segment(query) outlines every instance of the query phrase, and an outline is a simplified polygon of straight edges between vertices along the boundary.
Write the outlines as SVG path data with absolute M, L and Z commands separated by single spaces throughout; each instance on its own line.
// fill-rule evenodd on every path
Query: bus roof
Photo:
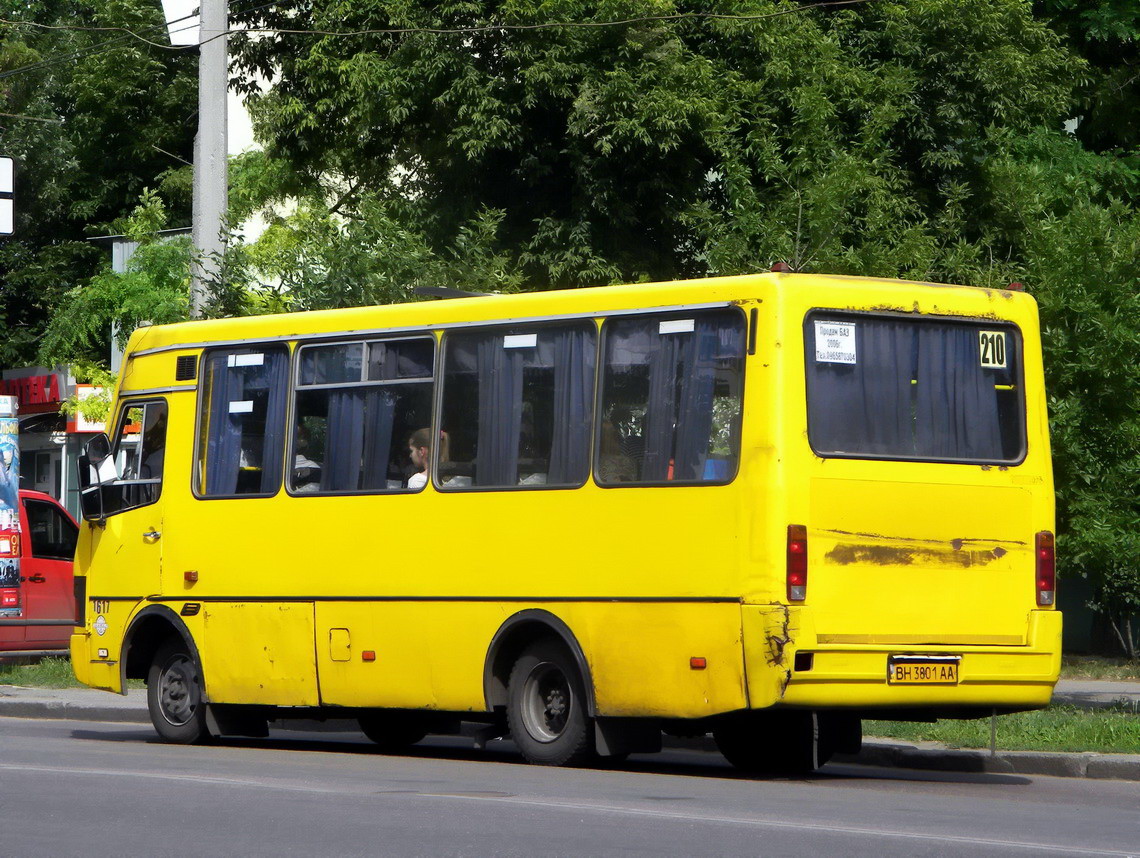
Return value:
M 1033 301 L 1025 293 L 895 279 L 818 274 L 768 273 L 653 283 L 517 293 L 269 315 L 206 320 L 140 328 L 133 333 L 127 350 L 129 354 L 176 348 L 194 348 L 213 343 L 252 339 L 285 339 L 326 334 L 381 333 L 387 330 L 427 329 L 488 322 L 520 322 L 547 317 L 597 315 L 646 309 L 690 308 L 770 299 L 787 288 L 806 289 L 814 287 L 822 300 L 831 293 L 840 302 L 836 309 L 896 309 L 902 312 L 933 312 L 914 301 L 921 293 L 946 299 L 948 291 L 957 292 L 961 298 L 949 312 L 990 315 L 984 308 L 995 295 L 1012 302 Z

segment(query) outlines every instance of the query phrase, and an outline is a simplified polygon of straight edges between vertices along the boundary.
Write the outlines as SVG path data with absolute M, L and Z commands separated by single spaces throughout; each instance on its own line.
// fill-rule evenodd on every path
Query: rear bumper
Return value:
M 1014 646 L 976 645 L 878 645 L 846 644 L 811 645 L 814 634 L 798 634 L 795 609 L 790 609 L 789 626 L 791 640 L 784 648 L 778 663 L 781 674 L 774 685 L 770 674 L 771 658 L 752 684 L 757 658 L 749 658 L 749 686 L 754 709 L 772 705 L 809 708 L 855 708 L 865 710 L 931 710 L 931 714 L 988 709 L 1008 710 L 1041 708 L 1048 705 L 1060 670 L 1062 617 L 1059 611 L 1030 611 L 1026 643 Z M 887 657 L 892 654 L 960 655 L 959 682 L 955 685 L 893 685 L 887 683 Z M 810 669 L 796 670 L 796 652 L 812 653 Z M 750 657 L 756 644 L 745 633 Z M 763 646 L 765 656 L 771 653 L 771 644 Z

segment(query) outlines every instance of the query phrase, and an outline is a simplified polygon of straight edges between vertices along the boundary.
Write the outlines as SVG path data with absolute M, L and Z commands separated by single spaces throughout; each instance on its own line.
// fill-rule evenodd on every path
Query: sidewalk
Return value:
M 905 743 L 881 739 L 867 739 L 859 755 L 838 755 L 835 762 L 949 772 L 994 773 L 1131 780 L 1140 782 L 1140 755 L 1015 751 L 961 750 L 949 749 L 935 743 Z M 149 723 L 145 691 L 137 688 L 125 696 L 89 689 L 47 689 L 0 685 L 0 717 L 11 717 Z M 1062 680 L 1055 688 L 1053 703 L 1095 708 L 1124 704 L 1133 707 L 1140 718 L 1140 682 Z M 710 739 L 679 741 L 676 746 L 715 750 Z

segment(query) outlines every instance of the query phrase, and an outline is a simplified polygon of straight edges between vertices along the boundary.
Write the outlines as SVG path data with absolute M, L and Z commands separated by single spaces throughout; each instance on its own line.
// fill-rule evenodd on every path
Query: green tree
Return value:
M 405 231 L 423 237 L 432 252 L 446 252 L 485 210 L 499 218 L 491 249 L 514 259 L 530 288 L 754 270 L 778 259 L 877 274 L 921 274 L 941 270 L 947 242 L 932 225 L 959 212 L 964 191 L 990 153 L 990 126 L 1025 131 L 1044 123 L 1059 127 L 1083 67 L 1021 0 L 877 2 L 836 12 L 765 0 L 702 3 L 464 0 L 412 5 L 396 1 L 320 0 L 302 8 L 269 7 L 236 16 L 254 26 L 328 30 L 397 29 L 401 31 L 360 36 L 285 35 L 236 43 L 256 121 L 272 155 L 288 162 L 308 184 L 332 175 L 351 193 L 362 187 L 383 202 Z M 769 16 L 750 20 L 707 18 L 659 19 L 677 12 Z M 555 22 L 597 23 L 642 18 L 624 25 L 502 29 Z M 255 90 L 255 72 L 276 80 L 267 92 Z M 425 32 L 422 28 L 477 28 L 458 33 Z
M 1035 4 L 1038 14 L 1048 21 L 1089 64 L 1092 70 L 1080 92 L 1075 113 L 1080 120 L 1076 133 L 1090 146 L 1101 151 L 1122 150 L 1136 156 L 1140 140 L 1140 4 L 1135 0 L 1038 0 Z
M 1090 577 L 1094 594 L 1092 607 L 1106 617 L 1124 653 L 1140 659 L 1134 619 L 1140 616 L 1140 394 L 1140 291 L 1140 213 L 1134 203 L 1140 177 L 1125 161 L 1085 151 L 1075 139 L 1040 133 L 1009 140 L 1004 154 L 985 165 L 991 248 L 1006 257 L 1000 276 L 1029 283 L 1040 305 L 1058 504 L 1058 550 L 1064 571 Z
M 183 321 L 188 318 L 189 279 L 191 254 L 190 239 L 184 236 L 163 239 L 158 235 L 165 225 L 166 215 L 162 202 L 154 192 L 144 191 L 140 203 L 126 220 L 126 237 L 139 244 L 122 273 L 105 269 L 86 283 L 73 288 L 60 299 L 44 333 L 38 353 L 39 362 L 47 366 L 75 363 L 96 367 L 104 363 L 112 331 L 116 332 L 118 346 L 122 348 L 133 331 L 141 324 L 159 324 Z
M 182 160 L 190 159 L 196 99 L 196 66 L 194 56 L 160 49 L 118 32 L 88 32 L 3 24 L 0 33 L 0 150 L 17 161 L 16 235 L 0 240 L 0 320 L 7 334 L 0 344 L 0 363 L 11 366 L 33 361 L 44 326 L 63 295 L 97 273 L 106 251 L 85 239 L 117 230 L 145 187 L 161 188 L 177 222 L 186 222 L 190 205 Z M 161 42 L 166 38 L 159 4 L 146 0 L 2 0 L 0 18 L 64 27 L 73 26 L 126 27 Z
M 414 300 L 417 287 L 448 287 L 486 291 L 511 291 L 518 288 L 522 280 L 512 259 L 494 247 L 503 212 L 481 208 L 469 223 L 462 225 L 452 246 L 436 251 L 422 232 L 413 228 L 404 214 L 404 202 L 358 188 L 349 192 L 323 176 L 307 188 L 297 186 L 289 167 L 259 151 L 240 156 L 231 163 L 231 221 L 240 222 L 254 216 L 265 220 L 265 231 L 252 243 L 232 242 L 213 314 L 222 315 L 353 306 Z

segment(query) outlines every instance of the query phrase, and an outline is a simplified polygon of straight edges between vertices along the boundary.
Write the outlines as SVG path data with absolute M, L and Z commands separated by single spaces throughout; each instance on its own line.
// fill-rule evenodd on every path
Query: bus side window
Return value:
M 605 322 L 603 380 L 595 475 L 600 485 L 726 482 L 734 477 L 738 457 L 745 342 L 744 316 L 736 310 L 697 311 L 682 317 L 672 314 L 615 319 Z
M 273 495 L 280 486 L 285 437 L 285 410 L 288 382 L 288 352 L 283 345 L 210 351 L 204 358 L 199 441 L 197 456 L 197 484 L 201 497 L 230 497 L 240 495 Z
M 399 340 L 361 341 L 300 347 L 288 486 L 291 493 L 305 494 L 396 491 L 406 488 L 413 470 L 408 453 L 409 438 L 418 430 L 430 426 L 434 385 L 434 339 L 428 335 Z
M 449 460 L 437 463 L 438 484 L 445 490 L 469 486 L 503 488 L 547 486 L 573 487 L 582 485 L 588 477 L 590 440 L 593 418 L 596 351 L 596 325 L 591 321 L 445 334 L 444 382 L 441 425 L 449 434 Z

